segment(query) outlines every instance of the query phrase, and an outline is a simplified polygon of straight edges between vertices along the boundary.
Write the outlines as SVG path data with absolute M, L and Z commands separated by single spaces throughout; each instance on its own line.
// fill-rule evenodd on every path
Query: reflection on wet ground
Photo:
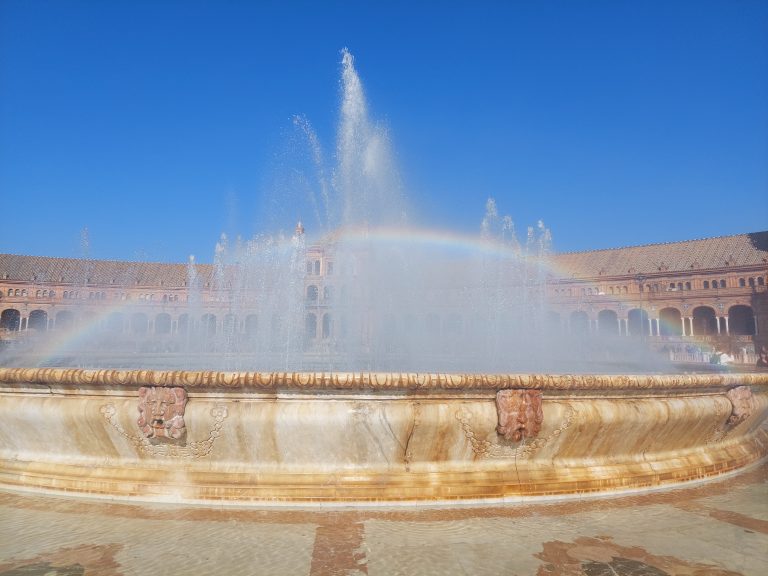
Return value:
M 609 498 L 565 500 L 555 502 L 482 506 L 355 508 L 271 508 L 203 507 L 123 503 L 0 491 L 0 576 L 176 574 L 277 575 L 437 575 L 668 576 L 768 575 L 768 462 L 740 474 L 687 488 Z

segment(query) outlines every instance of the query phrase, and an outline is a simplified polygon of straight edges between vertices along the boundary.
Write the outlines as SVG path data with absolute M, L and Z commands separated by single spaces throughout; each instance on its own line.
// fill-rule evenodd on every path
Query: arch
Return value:
M 148 330 L 148 320 L 146 314 L 140 312 L 132 314 L 131 319 L 131 332 L 134 334 L 146 334 Z
M 618 335 L 618 317 L 616 311 L 605 309 L 598 312 L 598 331 L 602 334 Z
M 644 336 L 649 335 L 649 330 L 648 313 L 644 310 L 635 308 L 628 311 L 628 316 L 627 329 L 630 336 Z
M 36 309 L 31 312 L 29 316 L 27 325 L 29 329 L 40 331 L 45 331 L 48 327 L 48 314 L 43 310 Z
M 67 310 L 63 310 L 58 312 L 55 317 L 55 325 L 56 329 L 64 331 L 72 329 L 74 325 L 74 315 L 71 311 Z
M 333 333 L 333 319 L 331 313 L 327 313 L 323 315 L 322 326 L 322 338 L 327 339 L 331 337 Z
M 121 333 L 124 331 L 125 321 L 125 314 L 118 312 L 113 312 L 107 317 L 106 324 L 107 330 L 111 332 L 117 333 Z
M 751 306 L 743 305 L 736 305 L 729 308 L 728 312 L 729 332 L 734 335 L 756 335 L 754 313 Z
M 7 331 L 18 331 L 20 326 L 21 316 L 20 311 L 16 309 L 5 309 L 0 315 L 0 329 Z
M 682 336 L 682 327 L 681 314 L 679 310 L 675 308 L 669 307 L 661 310 L 659 314 L 660 336 Z
M 575 334 L 587 334 L 589 331 L 589 318 L 586 312 L 582 311 L 574 311 L 570 314 L 569 323 L 571 332 Z
M 178 317 L 177 324 L 177 329 L 179 334 L 185 335 L 189 333 L 189 316 L 187 313 L 183 313 Z
M 236 331 L 237 322 L 235 316 L 231 313 L 225 315 L 223 321 L 223 333 L 229 335 L 233 335 Z
M 317 333 L 317 319 L 316 315 L 312 313 L 308 313 L 305 317 L 305 339 L 308 341 L 315 340 Z
M 710 335 L 717 334 L 717 319 L 715 310 L 713 308 L 706 306 L 700 306 L 693 309 L 692 313 L 693 323 L 693 334 L 697 336 L 704 335 Z
M 214 314 L 208 313 L 201 316 L 200 330 L 202 335 L 206 337 L 212 337 L 216 335 L 217 324 L 217 318 Z
M 170 334 L 172 330 L 172 320 L 170 314 L 165 313 L 161 313 L 155 316 L 155 333 L 161 335 L 166 334 Z

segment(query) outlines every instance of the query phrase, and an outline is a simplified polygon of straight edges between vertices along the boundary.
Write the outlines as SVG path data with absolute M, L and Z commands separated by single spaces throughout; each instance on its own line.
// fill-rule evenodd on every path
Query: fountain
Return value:
M 409 225 L 407 208 L 385 131 L 370 121 L 361 83 L 349 52 L 342 52 L 342 103 L 335 170 L 325 170 L 318 141 L 306 119 L 296 118 L 295 127 L 307 137 L 319 185 L 309 205 L 322 239 L 325 275 L 321 278 L 301 223 L 291 235 L 262 236 L 232 245 L 225 236 L 218 243 L 207 292 L 193 258 L 187 267 L 184 348 L 179 354 L 131 356 L 130 362 L 78 357 L 78 368 L 43 365 L 0 368 L 0 487 L 115 498 L 208 503 L 369 503 L 465 501 L 514 501 L 522 498 L 579 495 L 664 487 L 736 471 L 767 456 L 768 374 L 660 374 L 661 364 L 634 374 L 569 373 L 568 341 L 557 342 L 560 363 L 552 362 L 543 286 L 548 270 L 549 233 L 542 224 L 529 230 L 526 242 L 518 242 L 511 219 L 500 217 L 494 201 L 487 204 L 480 239 L 470 240 Z M 202 293 L 214 294 L 215 305 L 233 317 L 253 318 L 254 329 L 246 341 L 227 329 L 210 336 Z

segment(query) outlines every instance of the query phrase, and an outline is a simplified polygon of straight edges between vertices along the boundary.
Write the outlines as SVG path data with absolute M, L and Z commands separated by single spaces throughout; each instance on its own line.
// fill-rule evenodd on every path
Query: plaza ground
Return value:
M 347 508 L 206 507 L 105 501 L 0 491 L 0 576 L 186 574 L 257 575 L 461 575 L 712 576 L 760 576 L 768 574 L 768 461 L 741 473 L 684 488 L 606 498 L 581 498 L 548 502 L 486 506 Z

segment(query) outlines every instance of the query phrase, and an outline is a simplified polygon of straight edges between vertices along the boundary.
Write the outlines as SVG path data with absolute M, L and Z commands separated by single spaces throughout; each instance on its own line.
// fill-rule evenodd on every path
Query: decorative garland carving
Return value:
M 497 433 L 506 440 L 517 442 L 524 438 L 536 438 L 540 431 L 543 420 L 543 414 L 541 400 L 542 396 L 540 390 L 500 390 L 496 396 L 496 405 L 498 416 Z
M 652 375 L 596 375 L 592 374 L 572 375 L 534 374 L 430 374 L 408 373 L 323 373 L 275 372 L 269 373 L 241 372 L 84 369 L 44 368 L 0 368 L 0 383 L 17 384 L 33 383 L 37 384 L 112 387 L 161 386 L 182 386 L 186 388 L 275 390 L 280 388 L 306 390 L 406 390 L 425 391 L 529 389 L 554 390 L 593 390 L 600 391 L 693 389 L 741 386 L 768 386 L 768 373 L 735 373 Z
M 515 447 L 479 438 L 472 426 L 471 415 L 461 410 L 457 411 L 455 415 L 461 426 L 466 437 L 470 444 L 475 455 L 482 459 L 506 459 L 529 458 L 568 428 L 570 427 L 576 414 L 576 410 L 568 404 L 565 416 L 561 424 L 546 437 L 529 438 L 523 437 L 521 443 Z
M 100 412 L 108 423 L 122 436 L 127 440 L 141 453 L 155 457 L 196 459 L 208 456 L 212 451 L 215 441 L 220 435 L 224 419 L 229 415 L 226 407 L 220 404 L 213 407 L 210 412 L 214 422 L 209 432 L 208 438 L 204 440 L 181 445 L 171 443 L 153 444 L 147 436 L 130 434 L 120 424 L 116 416 L 117 411 L 113 403 L 101 406 Z

